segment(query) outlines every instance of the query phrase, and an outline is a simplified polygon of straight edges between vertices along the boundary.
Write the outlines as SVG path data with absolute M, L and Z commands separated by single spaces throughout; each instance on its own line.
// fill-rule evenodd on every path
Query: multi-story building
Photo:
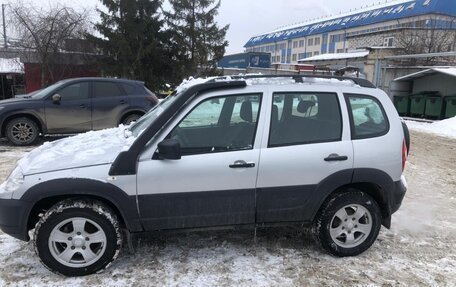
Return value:
M 362 48 L 379 47 L 410 48 L 418 45 L 419 38 L 424 38 L 423 45 L 430 41 L 441 41 L 442 36 L 446 40 L 432 48 L 427 49 L 428 52 L 438 52 L 456 50 L 456 0 L 401 0 L 397 1 L 390 1 L 379 5 L 361 9 L 349 13 L 311 21 L 287 27 L 265 34 L 252 37 L 245 45 L 246 52 L 266 52 L 271 54 L 271 63 L 296 63 L 300 60 L 323 54 L 344 53 L 348 51 Z M 440 34 L 429 35 L 430 31 L 439 31 Z M 442 33 L 442 31 L 450 31 L 449 34 Z

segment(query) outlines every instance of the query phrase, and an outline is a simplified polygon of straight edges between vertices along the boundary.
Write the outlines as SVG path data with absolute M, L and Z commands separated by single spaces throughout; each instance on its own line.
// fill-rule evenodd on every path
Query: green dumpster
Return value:
M 414 94 L 410 95 L 410 115 L 414 117 L 421 117 L 424 115 L 426 102 L 426 97 L 424 94 L 420 93 L 418 94 Z
M 450 96 L 446 96 L 444 99 L 444 118 L 448 118 L 455 117 L 456 115 L 456 95 L 452 95 Z
M 443 116 L 443 100 L 441 96 L 439 95 L 428 95 L 425 100 L 426 101 L 425 108 L 425 117 L 440 120 Z
M 393 97 L 393 102 L 400 116 L 405 116 L 409 114 L 410 104 L 409 96 L 408 95 L 406 96 L 403 95 L 399 96 L 398 95 Z
M 427 97 L 440 96 L 439 92 L 431 91 L 424 91 L 422 92 L 410 95 L 410 116 L 415 117 L 423 117 L 425 116 L 426 106 L 426 101 Z

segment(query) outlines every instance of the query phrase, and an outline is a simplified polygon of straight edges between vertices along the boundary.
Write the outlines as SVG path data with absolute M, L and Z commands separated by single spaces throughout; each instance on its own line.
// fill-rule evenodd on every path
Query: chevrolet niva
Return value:
M 102 270 L 118 256 L 125 234 L 170 230 L 241 226 L 256 228 L 287 224 L 309 225 L 324 249 L 336 256 L 354 256 L 367 250 L 376 240 L 381 226 L 390 227 L 392 214 L 399 208 L 406 192 L 407 186 L 403 173 L 409 146 L 408 128 L 401 121 L 391 101 L 386 94 L 364 79 L 302 76 L 250 76 L 187 81 L 178 88 L 175 94 L 168 97 L 135 123 L 129 126 L 82 134 L 42 145 L 21 159 L 6 181 L 0 187 L 0 228 L 6 233 L 25 241 L 30 240 L 29 231 L 34 229 L 33 238 L 37 255 L 49 270 L 69 276 L 81 276 Z

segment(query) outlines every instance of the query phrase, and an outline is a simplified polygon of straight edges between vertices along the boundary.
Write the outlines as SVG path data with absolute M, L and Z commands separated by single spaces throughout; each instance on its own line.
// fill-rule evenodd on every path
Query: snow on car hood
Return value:
M 25 175 L 52 171 L 80 167 L 112 163 L 120 152 L 128 149 L 135 139 L 128 131 L 125 131 L 126 127 L 121 125 L 120 127 L 96 131 L 92 131 L 52 142 L 47 142 L 32 151 L 19 160 L 18 164 Z

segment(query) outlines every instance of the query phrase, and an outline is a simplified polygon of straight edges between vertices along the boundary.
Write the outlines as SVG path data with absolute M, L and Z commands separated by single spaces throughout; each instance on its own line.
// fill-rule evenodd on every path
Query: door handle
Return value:
M 340 156 L 337 154 L 330 154 L 329 156 L 324 159 L 324 160 L 328 162 L 335 161 L 343 161 L 348 160 L 348 157 L 346 156 Z
M 78 107 L 82 108 L 86 108 L 86 105 L 84 104 L 82 104 Z
M 231 168 L 251 168 L 255 167 L 255 163 L 248 163 L 242 160 L 238 160 L 228 166 Z
M 125 104 L 127 102 L 124 100 L 120 100 L 120 104 Z

